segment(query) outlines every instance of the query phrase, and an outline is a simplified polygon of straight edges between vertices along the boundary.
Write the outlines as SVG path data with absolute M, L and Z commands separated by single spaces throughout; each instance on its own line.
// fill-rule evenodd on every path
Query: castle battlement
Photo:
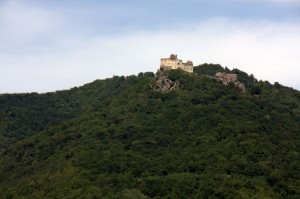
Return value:
M 162 58 L 160 64 L 160 68 L 166 70 L 178 69 L 179 68 L 183 70 L 188 72 L 193 73 L 193 63 L 192 61 L 188 61 L 185 63 L 180 59 L 178 59 L 177 55 L 173 54 L 171 54 L 169 58 Z

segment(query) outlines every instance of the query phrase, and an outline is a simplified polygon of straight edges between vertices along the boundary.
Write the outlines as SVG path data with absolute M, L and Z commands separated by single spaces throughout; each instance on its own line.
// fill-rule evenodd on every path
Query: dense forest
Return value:
M 103 80 L 97 80 L 86 85 L 68 90 L 42 94 L 33 93 L 27 94 L 0 94 L 0 198 L 9 199 L 39 199 L 84 198 L 88 199 L 105 198 L 119 199 L 150 198 L 205 198 L 209 199 L 220 198 L 255 198 L 259 199 L 270 198 L 300 198 L 300 92 L 277 83 L 273 84 L 266 81 L 257 81 L 255 77 L 237 69 L 230 70 L 215 64 L 204 64 L 194 68 L 193 74 L 178 70 L 166 71 L 167 77 L 180 83 L 179 89 L 168 92 L 154 91 L 151 86 L 155 80 L 154 73 L 148 72 L 130 76 L 116 76 Z M 222 71 L 238 74 L 239 81 L 245 84 L 247 91 L 241 92 L 234 84 L 224 85 L 218 81 L 205 77 Z

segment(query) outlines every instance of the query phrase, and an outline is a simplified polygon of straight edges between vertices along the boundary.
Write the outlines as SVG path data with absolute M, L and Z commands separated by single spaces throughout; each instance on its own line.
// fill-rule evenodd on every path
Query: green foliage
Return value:
M 196 67 L 194 67 L 194 71 L 195 73 L 200 75 L 200 74 L 204 75 L 215 76 L 216 73 L 219 72 L 225 72 L 225 70 L 221 65 L 217 64 L 209 64 L 205 63 L 205 64 L 200 65 Z M 227 70 L 226 71 L 227 73 Z
M 286 198 L 299 198 L 300 184 L 299 180 L 300 172 L 300 92 L 276 83 L 274 86 L 267 82 L 257 82 L 254 77 L 236 69 L 231 71 L 218 65 L 206 64 L 195 68 L 196 75 L 177 70 L 167 72 L 170 79 L 180 81 L 180 89 L 165 93 L 153 91 L 150 87 L 154 74 L 149 72 L 126 77 L 122 76 L 101 80 L 70 90 L 44 94 L 28 94 L 0 95 L 0 198 L 116 198 Z M 241 93 L 235 88 L 196 74 L 214 75 L 217 71 L 235 72 L 241 81 L 247 85 L 247 92 Z

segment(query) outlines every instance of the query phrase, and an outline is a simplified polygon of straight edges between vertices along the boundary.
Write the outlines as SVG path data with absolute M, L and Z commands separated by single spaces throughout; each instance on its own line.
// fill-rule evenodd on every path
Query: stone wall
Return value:
M 178 56 L 173 54 L 169 57 L 171 58 L 163 58 L 161 59 L 160 68 L 162 69 L 166 69 L 168 70 L 173 69 L 177 69 L 179 68 L 183 70 L 188 72 L 193 73 L 193 63 L 190 61 L 186 62 L 188 63 L 183 63 L 182 60 L 181 60 L 176 57 Z
M 246 89 L 244 84 L 238 81 L 237 76 L 237 74 L 231 74 L 223 72 L 218 72 L 217 74 L 216 72 L 215 78 L 218 80 L 222 81 L 222 83 L 226 85 L 230 83 L 231 82 L 235 84 L 240 90 L 242 92 L 244 92 Z
M 223 72 L 217 72 L 215 76 L 221 80 L 223 80 L 224 84 L 226 84 L 230 82 L 236 82 L 237 80 L 237 75 L 235 74 L 230 74 Z

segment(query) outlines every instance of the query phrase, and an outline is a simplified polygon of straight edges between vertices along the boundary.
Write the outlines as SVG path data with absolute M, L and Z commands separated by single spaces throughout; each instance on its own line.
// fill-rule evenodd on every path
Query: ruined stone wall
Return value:
M 183 65 L 183 69 L 188 72 L 193 73 L 193 66 L 191 65 Z
M 179 59 L 174 60 L 168 59 L 161 59 L 161 62 L 160 67 L 163 68 L 174 69 L 181 68 L 183 66 L 182 61 L 183 60 L 177 60 Z
M 177 69 L 179 68 L 188 72 L 193 72 L 193 65 L 190 63 L 186 64 L 182 62 L 183 61 L 179 59 L 163 58 L 165 59 L 161 59 L 160 68 L 165 69 L 169 69 L 167 70 L 173 69 Z
M 220 79 L 223 80 L 224 83 L 234 82 L 237 81 L 237 75 L 235 74 L 230 74 L 223 72 L 217 72 L 215 76 Z
M 220 72 L 216 73 L 215 77 L 217 80 L 222 81 L 222 83 L 226 85 L 230 83 L 231 82 L 232 82 L 239 88 L 241 92 L 245 92 L 246 88 L 244 84 L 238 81 L 237 76 L 237 74 L 230 74 L 223 72 Z

